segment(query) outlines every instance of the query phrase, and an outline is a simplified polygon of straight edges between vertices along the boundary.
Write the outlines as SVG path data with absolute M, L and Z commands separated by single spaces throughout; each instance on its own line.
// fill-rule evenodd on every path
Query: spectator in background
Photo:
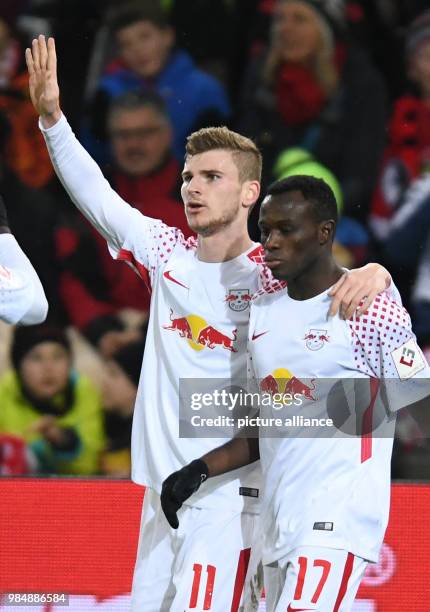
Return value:
M 406 33 L 405 48 L 407 71 L 410 80 L 411 90 L 396 101 L 389 125 L 389 140 L 385 152 L 378 184 L 373 198 L 370 219 L 371 227 L 377 240 L 384 241 L 391 229 L 391 219 L 403 202 L 410 183 L 423 174 L 430 172 L 430 10 L 427 10 L 411 23 Z
M 173 151 L 178 160 L 183 160 L 186 137 L 193 131 L 202 127 L 224 123 L 228 120 L 230 113 L 230 106 L 225 92 L 221 84 L 213 77 L 197 68 L 188 53 L 175 47 L 175 34 L 158 2 L 153 0 L 143 4 L 132 4 L 121 8 L 112 16 L 111 25 L 112 36 L 118 51 L 118 60 L 110 64 L 100 82 L 99 89 L 95 96 L 91 118 L 90 133 L 84 140 L 85 146 L 98 162 L 103 164 L 107 161 L 106 150 L 106 109 L 110 101 L 123 93 L 131 91 L 153 90 L 159 93 L 165 101 L 173 130 Z
M 338 219 L 333 247 L 333 254 L 338 264 L 347 268 L 363 265 L 367 260 L 369 238 L 368 233 L 361 223 L 351 217 L 343 216 L 343 193 L 338 180 L 328 168 L 321 164 L 306 150 L 297 148 L 292 148 L 281 153 L 276 162 L 274 170 L 274 175 L 277 180 L 296 175 L 312 176 L 323 180 L 329 185 L 333 192 L 336 200 L 338 211 Z
M 124 199 L 133 204 L 145 215 L 161 219 L 168 225 L 179 228 L 188 236 L 190 233 L 180 197 L 181 169 L 173 153 L 173 131 L 165 104 L 159 95 L 150 91 L 141 93 L 135 92 L 124 94 L 113 100 L 108 113 L 107 124 L 114 165 L 110 173 L 112 185 Z
M 404 203 L 391 220 L 388 235 L 384 243 L 384 254 L 393 271 L 395 277 L 406 278 L 412 287 L 411 300 L 411 312 L 417 337 L 428 359 L 430 359 L 430 175 L 426 175 L 412 182 L 404 197 Z
M 172 130 L 163 100 L 154 92 L 129 92 L 114 99 L 107 115 L 108 130 L 113 158 L 113 165 L 108 174 L 113 188 L 128 202 L 145 215 L 160 219 L 168 225 L 179 228 L 188 237 L 191 233 L 187 225 L 179 189 L 180 172 L 178 163 L 172 153 Z M 107 250 L 104 238 L 82 217 L 77 212 L 69 225 L 61 228 L 57 233 L 57 248 L 62 267 L 60 291 L 64 306 L 73 325 L 77 326 L 96 347 L 107 357 L 120 347 L 137 338 L 138 332 L 127 330 L 120 315 L 126 309 L 132 309 L 141 315 L 149 309 L 149 293 L 145 285 L 132 269 L 120 264 L 112 259 Z M 88 261 L 98 262 L 88 267 Z
M 9 25 L 0 16 L 0 111 L 6 115 L 10 125 L 10 131 L 5 146 L 5 158 L 9 167 L 26 186 L 33 188 L 40 188 L 45 186 L 53 179 L 54 174 L 44 142 L 36 123 L 37 116 L 35 112 L 28 93 L 28 75 L 22 71 L 22 63 L 23 53 L 18 41 L 14 36 Z
M 89 380 L 74 371 L 69 341 L 62 329 L 43 325 L 16 328 L 11 351 L 13 369 L 2 377 L 0 384 L 1 407 L 0 414 L 0 432 L 22 438 L 31 449 L 38 462 L 37 471 L 43 473 L 89 475 L 99 473 L 100 453 L 104 444 L 103 420 L 100 394 Z
M 271 42 L 268 49 L 251 64 L 245 84 L 238 129 L 256 140 L 262 151 L 266 169 L 271 169 L 277 156 L 285 147 L 298 146 L 308 150 L 335 174 L 342 186 L 345 213 L 361 220 L 366 218 L 384 143 L 385 115 L 385 96 L 382 80 L 363 52 L 346 41 L 344 30 L 344 7 L 342 1 L 316 0 L 277 0 L 273 17 Z
M 106 363 L 106 371 L 103 388 L 103 406 L 105 410 L 105 428 L 107 439 L 107 443 L 102 456 L 102 473 L 111 477 L 130 478 L 131 472 L 131 439 L 132 421 L 144 350 L 145 341 L 138 341 L 127 345 L 116 351 Z

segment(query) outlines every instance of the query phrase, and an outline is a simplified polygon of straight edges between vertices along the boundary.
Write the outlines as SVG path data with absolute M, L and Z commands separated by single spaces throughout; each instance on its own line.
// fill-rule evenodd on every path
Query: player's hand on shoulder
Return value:
M 333 316 L 339 311 L 341 318 L 350 319 L 355 313 L 358 317 L 367 310 L 377 295 L 387 289 L 391 282 L 391 277 L 388 271 L 382 265 L 375 263 L 370 263 L 360 268 L 351 270 L 344 273 L 338 281 L 334 284 L 329 293 L 329 295 L 333 297 L 329 311 L 329 315 Z
M 167 520 L 173 529 L 177 529 L 179 525 L 177 514 L 183 503 L 194 493 L 198 490 L 200 486 L 207 478 L 209 473 L 207 465 L 203 460 L 197 459 L 184 467 L 180 470 L 173 473 L 163 482 L 161 494 L 161 506 Z

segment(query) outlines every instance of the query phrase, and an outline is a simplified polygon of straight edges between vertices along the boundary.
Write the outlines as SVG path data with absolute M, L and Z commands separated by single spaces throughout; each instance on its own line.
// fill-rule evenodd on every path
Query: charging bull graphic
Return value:
M 186 317 L 173 318 L 173 311 L 174 310 L 170 309 L 170 317 L 171 325 L 163 325 L 163 328 L 169 330 L 178 331 L 180 337 L 184 338 L 193 339 L 191 328 L 189 323 Z
M 306 399 L 317 401 L 313 394 L 313 392 L 315 389 L 314 378 L 310 381 L 312 386 L 308 385 L 301 380 L 294 376 L 287 381 L 285 388 L 285 392 L 293 395 L 298 394 L 302 395 Z
M 233 342 L 237 339 L 237 329 L 234 329 L 232 333 L 233 335 L 233 339 L 220 332 L 213 327 L 209 325 L 200 331 L 197 341 L 197 343 L 206 346 L 211 349 L 214 349 L 216 345 L 221 346 L 224 348 L 233 352 L 238 352 L 233 346 Z
M 262 393 L 266 393 L 272 395 L 273 395 L 279 392 L 278 383 L 278 381 L 270 374 L 260 381 L 260 390 Z
M 310 386 L 295 376 L 288 370 L 284 368 L 278 368 L 264 378 L 260 382 L 260 389 L 261 393 L 271 394 L 269 395 L 280 394 L 301 395 L 305 399 L 316 401 L 316 397 L 313 393 L 316 387 L 314 383 L 314 379 L 310 380 Z
M 174 317 L 174 312 L 170 308 L 170 324 L 161 326 L 166 330 L 178 332 L 179 337 L 186 339 L 191 348 L 198 351 L 208 348 L 212 350 L 218 347 L 228 350 L 232 352 L 238 352 L 234 345 L 237 339 L 237 329 L 232 330 L 231 336 L 217 329 L 211 325 L 203 318 L 193 314 L 180 317 Z

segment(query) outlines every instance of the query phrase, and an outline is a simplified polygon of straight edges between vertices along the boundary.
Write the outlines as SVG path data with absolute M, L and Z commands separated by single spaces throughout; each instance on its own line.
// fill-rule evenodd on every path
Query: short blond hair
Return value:
M 235 163 L 239 172 L 239 178 L 242 183 L 246 181 L 261 181 L 262 165 L 262 155 L 255 143 L 250 139 L 223 126 L 221 127 L 210 127 L 201 129 L 193 133 L 187 138 L 186 149 L 186 158 L 213 150 L 226 150 L 231 152 Z

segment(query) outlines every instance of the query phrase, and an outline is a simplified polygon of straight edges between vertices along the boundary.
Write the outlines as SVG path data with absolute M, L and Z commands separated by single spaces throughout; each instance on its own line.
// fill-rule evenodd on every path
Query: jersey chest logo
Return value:
M 279 394 L 283 396 L 287 406 L 289 401 L 288 395 L 295 396 L 301 396 L 305 399 L 311 401 L 316 401 L 315 392 L 316 387 L 315 383 L 315 379 L 306 379 L 302 380 L 294 375 L 289 369 L 283 368 L 276 368 L 269 374 L 259 381 L 260 393 L 271 395 Z
M 172 271 L 170 270 L 166 271 L 163 274 L 164 277 L 171 282 L 176 284 L 186 289 L 190 289 L 188 287 L 172 275 Z
M 237 339 L 237 328 L 232 330 L 230 336 L 211 325 L 204 319 L 198 315 L 190 314 L 183 316 L 175 316 L 173 309 L 170 309 L 170 323 L 161 326 L 166 330 L 177 332 L 179 336 L 187 341 L 190 347 L 196 351 L 200 351 L 206 348 L 212 349 L 219 347 L 234 352 L 238 352 L 234 345 Z
M 311 329 L 305 334 L 304 339 L 306 342 L 306 346 L 309 350 L 316 351 L 321 349 L 324 345 L 331 340 L 327 334 L 327 330 L 317 329 Z
M 242 311 L 249 307 L 250 302 L 252 297 L 249 289 L 229 289 L 228 293 L 225 300 L 228 304 L 230 309 L 234 311 Z

